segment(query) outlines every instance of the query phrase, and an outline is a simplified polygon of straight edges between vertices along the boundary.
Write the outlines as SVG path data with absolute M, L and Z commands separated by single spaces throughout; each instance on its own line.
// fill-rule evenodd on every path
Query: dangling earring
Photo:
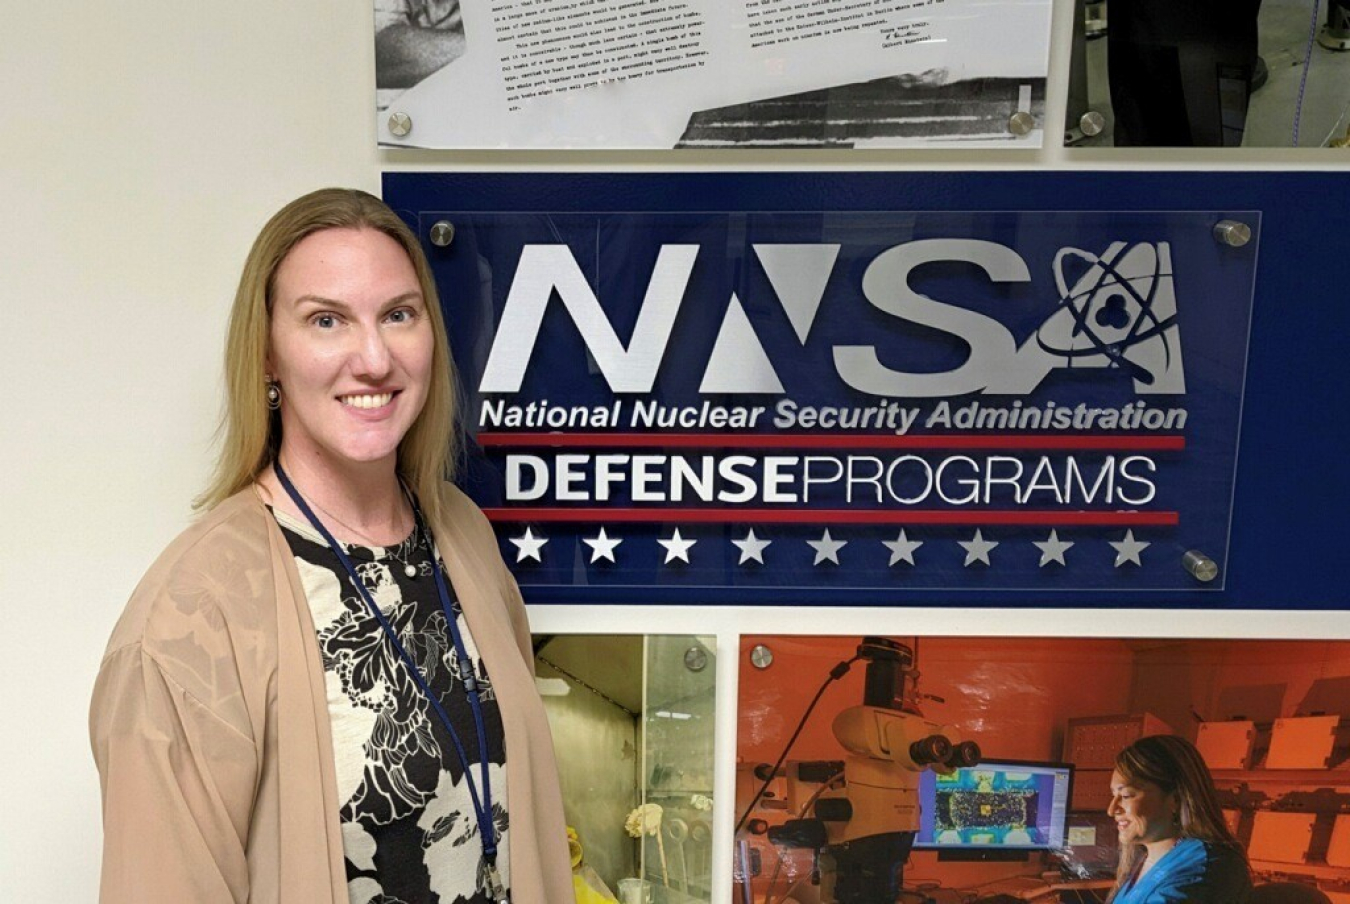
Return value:
M 279 384 L 269 376 L 266 379 L 266 397 L 268 408 L 274 411 L 280 409 L 281 399 L 281 394 Z

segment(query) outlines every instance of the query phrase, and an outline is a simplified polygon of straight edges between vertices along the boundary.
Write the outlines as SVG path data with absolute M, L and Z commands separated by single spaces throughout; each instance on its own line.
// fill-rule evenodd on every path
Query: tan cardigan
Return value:
M 102 904 L 346 904 L 348 898 L 324 677 L 312 619 L 289 547 L 255 489 L 246 490 L 219 505 L 174 541 L 140 582 L 114 631 L 96 683 L 89 727 L 103 792 L 104 847 L 101 889 Z M 506 736 L 510 875 L 515 904 L 563 904 L 573 899 L 560 790 L 546 715 L 533 686 L 533 657 L 524 607 L 485 518 L 462 493 L 447 484 L 441 519 L 431 527 L 500 702 Z

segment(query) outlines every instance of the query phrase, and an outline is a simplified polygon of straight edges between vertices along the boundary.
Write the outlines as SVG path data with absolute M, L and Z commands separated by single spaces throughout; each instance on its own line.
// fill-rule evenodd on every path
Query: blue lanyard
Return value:
M 278 460 L 273 465 L 277 477 L 298 508 L 322 536 L 341 563 L 358 591 L 436 714 L 451 739 L 462 766 L 477 820 L 484 858 L 488 865 L 489 890 L 494 902 L 507 901 L 495 864 L 498 851 L 492 816 L 491 784 L 488 769 L 487 739 L 478 684 L 453 611 L 452 603 L 439 562 L 432 547 L 432 570 L 452 641 L 460 662 L 468 668 L 464 683 L 475 725 L 483 790 L 481 802 L 466 752 L 450 718 L 399 639 L 393 627 L 373 599 L 341 545 L 324 526 L 294 486 Z M 415 500 L 411 498 L 416 527 L 431 544 L 433 539 L 425 525 Z

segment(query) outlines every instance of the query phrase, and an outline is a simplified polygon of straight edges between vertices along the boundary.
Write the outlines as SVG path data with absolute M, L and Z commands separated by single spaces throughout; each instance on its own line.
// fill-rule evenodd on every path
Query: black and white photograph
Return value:
M 1044 113 L 1045 79 L 980 78 L 952 82 L 944 69 L 914 75 L 894 76 L 793 95 L 694 112 L 677 148 L 812 148 L 855 149 L 880 147 L 970 144 L 975 146 L 1039 144 Z
M 374 0 L 375 30 L 375 72 L 378 109 L 384 109 L 399 95 L 460 58 L 466 50 L 460 0 Z

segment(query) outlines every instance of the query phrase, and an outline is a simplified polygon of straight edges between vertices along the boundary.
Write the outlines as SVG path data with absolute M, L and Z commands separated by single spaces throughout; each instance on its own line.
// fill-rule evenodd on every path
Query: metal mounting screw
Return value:
M 1214 232 L 1216 240 L 1223 244 L 1233 247 L 1242 247 L 1249 243 L 1251 236 L 1251 229 L 1247 224 L 1231 220 L 1224 220 L 1215 225 Z
M 1184 553 L 1182 560 L 1183 567 L 1197 580 L 1203 583 L 1211 582 L 1217 577 L 1219 570 L 1217 563 L 1199 550 L 1191 550 Z
M 401 112 L 396 112 L 390 115 L 388 122 L 388 126 L 390 133 L 396 137 L 405 137 L 410 133 L 413 127 L 413 122 L 411 118 L 408 114 Z
M 1094 111 L 1088 111 L 1081 116 L 1079 122 L 1079 127 L 1084 136 L 1089 137 L 1094 137 L 1101 134 L 1104 130 L 1105 126 L 1105 117 L 1100 112 Z
M 759 644 L 752 649 L 750 655 L 750 662 L 757 668 L 762 670 L 766 669 L 772 665 L 774 656 L 770 648 L 764 645 Z
M 451 222 L 444 220 L 439 220 L 432 225 L 429 232 L 430 241 L 436 246 L 443 248 L 448 246 L 453 242 L 455 235 L 455 228 Z
M 685 651 L 684 658 L 684 664 L 689 671 L 696 672 L 702 671 L 708 665 L 708 657 L 706 652 L 702 647 L 694 646 Z
M 1019 111 L 1010 117 L 1008 128 L 1013 135 L 1020 137 L 1028 135 L 1035 127 L 1035 120 L 1031 113 L 1024 111 Z

